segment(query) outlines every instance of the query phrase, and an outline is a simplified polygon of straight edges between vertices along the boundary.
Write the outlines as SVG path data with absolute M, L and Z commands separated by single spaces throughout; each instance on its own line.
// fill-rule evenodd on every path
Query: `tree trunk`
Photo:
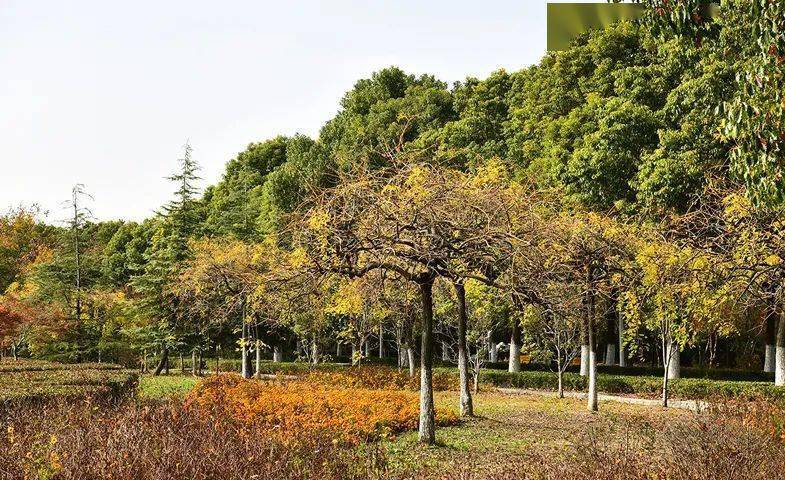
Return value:
M 415 352 L 413 346 L 409 345 L 406 348 L 407 360 L 409 372 L 409 377 L 414 377 L 416 374 L 416 367 Z
M 521 343 L 520 336 L 520 325 L 517 319 L 513 319 L 510 344 L 509 348 L 508 371 L 511 372 L 521 372 L 520 355 L 520 349 Z
M 595 312 L 595 295 L 593 274 L 593 270 L 590 266 L 587 272 L 588 281 L 587 281 L 586 304 L 586 337 L 588 341 L 588 410 L 595 413 L 598 409 L 598 395 L 596 382 L 597 378 L 596 345 L 596 338 L 594 326 Z
M 666 370 L 666 374 L 663 375 L 662 399 L 662 407 L 667 408 L 668 406 L 668 386 L 669 376 Z
M 587 377 L 589 366 L 589 358 L 590 346 L 589 348 L 588 320 L 584 319 L 582 327 L 581 338 L 582 343 L 581 344 L 580 371 L 580 376 Z
M 164 347 L 162 350 L 162 354 L 158 364 L 154 372 L 154 376 L 159 376 L 163 372 L 166 367 L 167 369 L 168 361 L 168 347 Z
M 432 378 L 433 342 L 433 278 L 419 284 L 423 309 L 420 360 L 421 370 L 419 433 L 418 438 L 420 442 L 430 445 L 435 444 L 435 419 Z
M 596 383 L 597 372 L 597 368 L 595 346 L 595 338 L 594 329 L 591 324 L 589 324 L 588 333 L 589 344 L 588 359 L 588 410 L 592 412 L 598 411 L 598 395 Z
M 490 338 L 489 343 L 490 341 L 489 348 L 489 361 L 492 363 L 498 363 L 498 344 Z
M 362 343 L 361 340 L 359 344 L 352 343 L 351 348 L 351 362 L 353 366 L 359 365 L 361 356 L 360 356 L 358 352 L 362 349 L 361 348 Z
M 179 358 L 181 374 L 185 374 L 185 372 L 184 357 L 182 353 L 179 354 Z
M 623 314 L 617 315 L 618 333 L 618 343 L 619 347 L 618 354 L 618 362 L 620 367 L 627 367 L 626 350 L 624 340 L 625 327 Z
M 612 343 L 608 343 L 606 346 L 605 363 L 607 365 L 616 365 L 616 345 Z
M 665 372 L 662 378 L 662 406 L 666 408 L 668 407 L 668 381 L 675 378 L 679 378 L 679 365 L 680 361 L 679 348 L 678 344 L 669 339 L 666 342 L 663 364 L 665 368 Z
M 319 352 L 318 343 L 315 334 L 312 339 L 311 348 L 311 354 L 312 364 L 316 365 L 317 364 L 319 363 Z
M 262 361 L 261 344 L 261 340 L 257 339 L 255 345 L 256 349 L 255 368 L 255 374 L 256 378 L 261 378 L 261 367 Z
M 364 358 L 370 358 L 370 342 L 368 337 L 364 341 L 363 345 L 364 355 L 363 353 Z
M 273 348 L 273 362 L 275 363 L 279 363 L 283 361 L 283 358 L 282 349 L 280 345 L 275 345 Z
M 337 358 L 342 356 L 342 344 L 338 341 L 336 347 L 336 356 Z
M 776 335 L 777 326 L 776 309 L 769 307 L 767 312 L 765 330 L 765 349 L 764 372 L 772 373 L 775 372 L 776 356 Z
M 192 363 L 192 368 L 191 368 L 193 377 L 194 376 L 198 376 L 198 370 L 199 366 L 197 363 L 197 357 L 196 350 L 195 347 L 192 351 L 191 359 Z
M 616 356 L 617 348 L 616 344 L 617 340 L 618 322 L 617 299 L 618 294 L 614 289 L 610 297 L 610 303 L 605 313 L 606 322 L 605 341 L 606 346 L 604 363 L 607 365 L 612 365 L 616 364 Z
M 203 368 L 206 368 L 204 364 L 205 360 L 204 360 L 202 351 L 200 348 L 197 353 L 197 368 L 196 372 L 198 376 L 201 376 L 203 372 Z
M 379 326 L 379 331 L 378 333 L 379 337 L 378 354 L 380 359 L 385 358 L 386 356 L 384 341 L 384 331 L 383 326 L 381 323 Z
M 469 354 L 467 342 L 467 313 L 465 291 L 463 283 L 455 283 L 454 286 L 456 293 L 458 305 L 458 366 L 460 382 L 460 412 L 461 416 L 473 416 L 473 405 L 470 387 L 469 360 L 468 356 Z
M 442 353 L 441 358 L 443 362 L 448 362 L 450 359 L 449 351 L 449 347 L 446 341 L 442 341 L 441 343 L 442 349 Z
M 216 374 L 220 373 L 220 361 L 219 348 L 220 347 L 216 346 L 215 351 L 215 372 Z
M 680 378 L 680 352 L 678 344 L 673 341 L 669 341 L 667 347 L 669 351 L 666 353 L 667 357 L 667 366 L 666 368 L 668 380 L 676 379 Z
M 401 369 L 406 366 L 405 364 L 406 358 L 404 350 L 404 346 L 402 344 L 403 340 L 402 339 L 402 334 L 401 329 L 396 328 L 396 340 L 395 338 L 396 345 L 396 349 L 398 368 L 399 372 L 403 370 Z
M 775 385 L 780 386 L 785 386 L 785 310 L 779 319 L 776 340 L 775 376 Z
M 247 322 L 246 323 L 244 318 L 243 321 L 241 343 L 241 373 L 244 378 L 251 378 L 250 363 L 248 352 Z
M 559 364 L 558 369 L 558 398 L 562 399 L 564 398 L 563 379 L 563 370 Z

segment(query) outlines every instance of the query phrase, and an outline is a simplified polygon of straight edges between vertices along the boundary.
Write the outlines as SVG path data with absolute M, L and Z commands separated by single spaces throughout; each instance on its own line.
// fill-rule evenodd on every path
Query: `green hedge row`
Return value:
M 669 382 L 669 394 L 674 398 L 701 400 L 719 398 L 785 400 L 785 387 L 776 387 L 771 383 L 743 381 L 728 381 L 694 378 L 683 378 Z M 499 387 L 545 390 L 557 390 L 558 378 L 555 372 L 529 371 L 513 373 L 496 370 L 485 370 L 481 372 L 480 382 Z M 602 393 L 648 397 L 656 397 L 661 394 L 662 384 L 662 377 L 597 374 L 597 388 Z M 587 378 L 568 371 L 563 378 L 564 389 L 570 391 L 585 391 L 587 387 Z
M 261 372 L 264 374 L 294 374 L 302 372 L 306 372 L 315 369 L 333 369 L 344 368 L 347 364 L 337 363 L 321 363 L 316 366 L 305 362 L 282 362 L 276 363 L 269 360 L 264 360 L 261 364 Z M 242 363 L 240 359 L 226 358 L 221 358 L 219 364 L 220 372 L 240 372 Z M 215 359 L 205 359 L 205 366 L 208 371 L 213 372 L 216 366 Z M 170 365 L 170 371 L 177 372 L 180 368 L 179 361 Z M 187 371 L 191 371 L 191 359 L 184 359 L 184 367 Z M 256 364 L 253 358 L 251 360 L 251 370 L 255 371 Z
M 774 374 L 761 371 L 721 368 L 689 367 L 681 367 L 681 378 L 686 378 L 762 382 L 774 382 Z M 664 372 L 663 367 L 635 366 L 621 367 L 617 365 L 597 365 L 598 373 L 611 375 L 634 376 L 662 376 Z M 521 371 L 536 371 L 549 372 L 553 370 L 549 365 L 533 363 L 521 365 Z M 483 367 L 492 370 L 507 370 L 508 366 L 507 362 L 484 363 Z M 568 373 L 576 373 L 580 370 L 578 366 L 572 366 L 568 368 Z
M 0 372 L 46 371 L 63 370 L 121 370 L 123 367 L 119 365 L 104 363 L 59 363 L 33 359 L 22 359 L 14 360 L 11 358 L 4 358 L 0 363 Z

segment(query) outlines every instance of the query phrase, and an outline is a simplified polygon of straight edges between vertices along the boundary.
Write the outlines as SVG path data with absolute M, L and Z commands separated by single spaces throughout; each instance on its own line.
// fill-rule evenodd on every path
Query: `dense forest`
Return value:
M 746 368 L 776 372 L 776 385 L 785 385 L 785 159 L 783 155 L 785 108 L 785 6 L 777 1 L 728 1 L 714 19 L 696 14 L 697 1 L 649 0 L 647 14 L 639 23 L 624 22 L 580 36 L 567 51 L 548 53 L 539 64 L 515 72 L 501 71 L 449 85 L 429 74 L 411 74 L 391 66 L 357 82 L 341 99 L 339 112 L 324 124 L 316 139 L 297 134 L 253 142 L 228 162 L 220 182 L 199 190 L 198 144 L 184 146 L 181 159 L 172 162 L 172 199 L 144 222 L 93 220 L 88 186 L 76 185 L 70 195 L 68 224 L 51 226 L 34 206 L 15 209 L 0 217 L 0 345 L 4 355 L 72 362 L 113 362 L 161 373 L 188 359 L 196 373 L 208 357 L 241 358 L 243 375 L 251 377 L 255 358 L 364 361 L 371 357 L 398 357 L 398 367 L 422 370 L 421 439 L 433 442 L 433 403 L 430 372 L 434 356 L 458 363 L 461 374 L 461 411 L 471 413 L 471 382 L 483 364 L 507 358 L 510 371 L 520 370 L 522 357 L 563 371 L 578 357 L 597 406 L 593 381 L 597 363 L 664 366 L 664 382 L 678 377 L 681 362 L 704 368 Z

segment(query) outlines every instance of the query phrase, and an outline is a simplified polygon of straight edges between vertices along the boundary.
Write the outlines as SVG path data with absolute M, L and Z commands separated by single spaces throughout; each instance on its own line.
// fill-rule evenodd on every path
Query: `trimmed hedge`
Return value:
M 7 406 L 16 404 L 63 398 L 72 399 L 90 398 L 103 401 L 116 401 L 134 394 L 138 381 L 137 373 L 123 370 L 118 366 L 103 364 L 62 364 L 34 361 L 10 361 L 0 362 L 0 403 Z
M 681 374 L 682 378 L 762 382 L 774 382 L 774 374 L 761 371 L 723 368 L 681 367 Z M 632 376 L 646 376 L 661 377 L 665 371 L 662 367 L 636 366 L 621 367 L 617 365 L 597 365 L 598 373 L 611 375 Z M 521 371 L 530 371 L 551 372 L 553 368 L 545 364 L 530 363 L 521 365 Z M 483 363 L 484 368 L 491 370 L 508 370 L 508 362 Z M 576 373 L 580 370 L 578 366 L 570 366 L 566 372 L 571 373 Z
M 119 365 L 104 363 L 59 363 L 42 360 L 28 359 L 23 359 L 15 360 L 7 358 L 0 362 L 0 372 L 46 371 L 61 370 L 120 370 L 124 368 Z
M 775 386 L 771 383 L 740 381 L 727 381 L 693 378 L 684 378 L 669 381 L 669 391 L 672 398 L 699 400 L 718 398 L 785 400 L 785 388 Z M 597 379 L 597 389 L 602 393 L 648 397 L 657 397 L 661 394 L 662 377 L 598 374 Z M 499 387 L 545 390 L 557 390 L 558 378 L 556 372 L 533 371 L 513 373 L 496 370 L 483 370 L 480 377 L 481 382 Z M 570 391 L 585 391 L 587 387 L 587 378 L 568 371 L 563 378 L 564 389 Z

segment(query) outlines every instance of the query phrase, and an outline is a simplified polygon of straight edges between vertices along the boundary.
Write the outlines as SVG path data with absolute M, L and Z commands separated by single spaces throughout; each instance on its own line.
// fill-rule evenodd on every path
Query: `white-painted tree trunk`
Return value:
M 776 363 L 776 356 L 777 334 L 778 325 L 777 318 L 777 303 L 773 298 L 768 301 L 764 323 L 764 340 L 765 344 L 764 361 L 764 372 L 771 373 L 775 373 Z M 775 289 L 772 294 L 776 293 Z
M 244 378 L 251 378 L 249 355 L 248 354 L 248 338 L 246 333 L 247 331 L 247 325 L 244 321 L 243 325 L 241 343 L 241 357 L 242 361 L 241 368 L 241 373 Z
M 778 325 L 776 339 L 775 362 L 775 386 L 785 386 L 785 314 L 784 312 L 779 320 Z
M 775 386 L 785 386 L 785 346 L 777 345 L 775 355 Z
M 261 374 L 261 365 L 262 361 L 261 346 L 261 340 L 257 339 L 255 343 L 255 349 L 256 347 L 255 356 L 255 377 L 259 378 Z
M 589 282 L 590 288 L 587 289 L 587 311 L 585 327 L 585 338 L 584 342 L 588 349 L 588 390 L 587 407 L 590 412 L 598 412 L 598 395 L 596 382 L 597 378 L 596 343 L 596 336 L 594 324 L 595 312 L 594 295 L 594 291 L 591 287 L 591 282 Z M 589 279 L 592 279 L 592 271 L 589 269 Z
M 384 341 L 384 332 L 383 327 L 381 324 L 379 327 L 379 343 L 378 350 L 379 358 L 385 358 L 386 356 Z
M 416 375 L 416 367 L 415 352 L 413 346 L 407 346 L 407 350 L 409 373 L 410 376 L 413 377 Z
M 508 367 L 508 372 L 521 372 L 520 353 L 520 347 L 517 343 L 511 342 L 510 345 L 510 349 Z
M 369 339 L 366 339 L 364 342 L 364 357 L 366 358 L 370 358 L 370 344 Z
M 508 371 L 511 372 L 520 372 L 521 368 L 520 357 L 521 339 L 520 328 L 520 324 L 516 319 L 512 323 L 512 328 L 509 348 Z
M 588 410 L 592 412 L 598 411 L 598 395 L 596 382 L 597 370 L 596 354 L 592 349 L 588 353 Z
M 489 361 L 492 363 L 497 363 L 498 361 L 498 347 L 497 343 L 492 340 L 490 340 L 489 349 Z
M 278 363 L 282 362 L 283 357 L 283 353 L 281 347 L 277 345 L 275 345 L 273 349 L 273 362 Z
M 663 376 L 662 391 L 661 399 L 662 399 L 661 405 L 666 408 L 668 407 L 669 395 L 669 380 L 680 378 L 680 351 L 679 346 L 676 342 L 670 341 L 668 344 L 667 350 L 664 361 L 665 371 Z
M 446 362 L 450 360 L 449 349 L 449 347 L 446 342 L 441 342 L 442 349 L 442 353 L 441 355 L 442 361 Z
M 776 357 L 776 346 L 772 344 L 767 344 L 765 347 L 764 372 L 771 373 L 775 373 Z
M 606 345 L 605 364 L 608 365 L 612 365 L 616 364 L 616 345 L 611 343 Z
M 584 344 L 585 345 L 581 345 L 580 369 L 580 376 L 587 376 L 589 367 L 589 346 Z
M 667 371 L 668 379 L 671 380 L 680 378 L 680 352 L 678 344 L 675 342 L 670 342 L 669 347 L 669 355 L 670 357 L 667 361 Z

